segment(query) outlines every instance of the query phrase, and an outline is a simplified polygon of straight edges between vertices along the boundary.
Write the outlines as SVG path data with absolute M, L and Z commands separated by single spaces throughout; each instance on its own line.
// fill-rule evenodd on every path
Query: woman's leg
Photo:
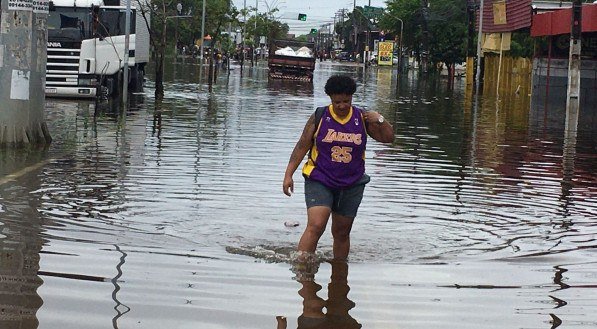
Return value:
M 332 225 L 333 247 L 334 260 L 346 260 L 348 256 L 350 248 L 350 234 L 354 220 L 354 218 L 345 216 L 336 213 L 332 213 Z
M 310 252 L 315 252 L 318 242 L 326 227 L 331 211 L 329 207 L 325 206 L 313 206 L 307 209 L 308 221 L 307 226 L 299 241 L 298 248 L 299 251 Z

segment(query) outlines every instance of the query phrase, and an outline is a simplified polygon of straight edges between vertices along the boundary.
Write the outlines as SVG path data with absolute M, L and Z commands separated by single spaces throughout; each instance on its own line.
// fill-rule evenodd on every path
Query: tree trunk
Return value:
M 29 144 L 48 144 L 52 141 L 44 119 L 45 99 L 44 85 L 47 56 L 47 14 L 22 10 L 0 11 L 1 23 L 3 31 L 0 40 L 0 146 L 23 146 Z M 8 0 L 1 0 L 0 8 L 8 9 Z
M 208 81 L 209 89 L 210 93 L 212 91 L 213 79 L 213 47 L 212 50 L 211 49 L 209 57 L 208 76 Z
M 447 86 L 449 90 L 453 89 L 454 83 L 454 74 L 455 64 L 446 64 L 447 70 Z
M 214 84 L 217 84 L 217 80 L 219 72 L 219 70 L 222 64 L 222 60 L 221 58 L 218 62 L 217 60 L 214 66 L 214 76 L 213 78 Z
M 162 99 L 164 95 L 164 88 L 163 84 L 164 72 L 164 48 L 161 48 L 157 53 L 157 55 L 155 59 L 156 63 L 155 74 L 156 78 L 155 79 L 155 91 L 154 95 L 156 99 Z
M 156 51 L 157 56 L 155 57 L 156 63 L 156 72 L 155 91 L 155 95 L 154 93 L 156 99 L 162 99 L 164 95 L 164 88 L 163 84 L 164 72 L 165 50 L 166 46 L 166 31 L 167 23 L 165 18 L 162 23 L 162 28 L 160 38 L 161 42 L 156 42 L 158 45 L 158 49 Z M 165 8 L 164 11 L 165 14 Z

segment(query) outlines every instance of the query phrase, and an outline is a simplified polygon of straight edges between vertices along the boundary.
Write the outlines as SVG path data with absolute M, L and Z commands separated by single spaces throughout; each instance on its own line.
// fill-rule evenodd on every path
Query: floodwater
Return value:
M 156 105 L 151 85 L 143 95 L 133 95 L 127 114 L 119 114 L 114 105 L 84 101 L 47 100 L 47 120 L 55 142 L 46 150 L 0 150 L 0 328 L 49 329 L 86 328 L 399 328 L 403 329 L 458 328 L 597 328 L 597 109 L 583 107 L 577 135 L 564 134 L 565 110 L 560 106 L 534 106 L 527 95 L 510 95 L 500 100 L 468 96 L 462 79 L 449 91 L 443 79 L 419 79 L 413 74 L 397 80 L 392 69 L 374 68 L 365 72 L 355 67 L 326 63 L 318 65 L 313 83 L 268 81 L 265 68 L 245 69 L 242 79 L 238 67 L 220 77 L 211 94 L 198 80 L 198 67 L 187 63 L 168 67 L 165 100 Z M 367 153 L 367 172 L 372 176 L 353 229 L 351 257 L 347 265 L 325 262 L 302 276 L 288 262 L 305 225 L 302 178 L 295 173 L 296 194 L 289 198 L 282 194 L 282 178 L 291 151 L 313 109 L 328 102 L 322 88 L 329 75 L 341 72 L 353 75 L 360 83 L 353 103 L 380 111 L 394 126 L 397 140 L 390 146 L 371 141 Z M 321 259 L 331 256 L 331 237 L 328 229 L 320 242 Z M 299 221 L 299 227 L 285 227 L 285 221 Z

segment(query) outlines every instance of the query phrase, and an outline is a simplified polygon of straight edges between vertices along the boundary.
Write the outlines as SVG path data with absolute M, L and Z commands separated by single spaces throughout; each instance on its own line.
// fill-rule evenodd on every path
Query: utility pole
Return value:
M 124 58 L 123 81 L 122 102 L 123 106 L 122 109 L 125 110 L 127 106 L 128 102 L 128 95 L 129 65 L 128 66 L 129 58 L 129 50 L 130 34 L 131 16 L 130 18 L 131 10 L 131 0 L 127 0 L 125 18 L 125 43 Z
M 336 20 L 338 17 L 338 12 L 336 12 L 334 18 L 333 32 L 332 37 L 332 43 L 334 44 L 334 48 L 336 43 L 335 40 L 334 42 L 336 35 L 335 31 L 336 27 Z M 330 53 L 330 57 L 331 59 L 331 55 Z
M 483 17 L 484 5 L 484 0 L 480 0 L 479 15 L 478 33 L 477 46 L 477 58 L 476 71 L 475 84 L 476 88 L 475 89 L 478 94 L 479 91 L 481 72 L 482 48 L 481 46 L 482 40 Z
M 402 63 L 403 57 L 403 34 L 404 24 L 402 19 L 395 17 L 393 18 L 397 19 L 400 23 L 400 27 L 399 46 L 399 51 L 398 56 L 399 54 L 398 65 L 398 72 L 402 74 L 403 61 Z M 379 57 L 379 52 L 378 55 Z
M 429 44 L 428 43 L 428 22 L 427 24 L 428 18 L 428 0 L 421 0 L 422 8 L 422 13 L 423 17 L 422 22 L 422 45 L 423 49 L 421 53 L 421 68 L 423 73 L 427 73 L 428 69 Z
M 582 0 L 574 0 L 572 10 L 572 15 L 570 45 L 567 95 L 567 101 L 562 162 L 562 193 L 568 193 L 573 184 L 572 179 L 574 175 L 574 166 L 576 155 L 577 129 L 579 116 L 580 96 L 580 73 L 581 61 L 580 57 L 581 53 L 582 17 Z
M 581 55 L 582 15 L 582 0 L 576 0 L 573 2 L 572 13 L 570 45 L 568 77 L 567 97 L 566 131 L 576 131 L 578 123 L 580 98 L 580 91 L 581 75 L 580 71 L 581 65 Z
M 371 50 L 370 52 L 371 25 L 371 21 L 370 17 L 366 17 L 367 21 L 367 28 L 366 43 L 364 61 L 365 59 L 365 66 L 366 68 L 369 64 Z M 371 6 L 371 1 L 369 0 L 368 5 L 370 8 Z
M 255 32 L 255 40 L 254 44 L 256 45 L 254 47 L 253 54 L 251 55 L 255 56 L 255 51 L 257 48 L 259 44 L 259 37 L 257 29 L 258 10 L 258 0 L 256 0 L 255 13 L 255 20 L 254 24 Z
M 202 71 L 204 61 L 203 58 L 204 53 L 205 29 L 206 0 L 202 0 L 202 16 L 201 33 L 201 37 L 200 54 L 199 59 L 200 57 L 199 74 L 199 81 L 201 84 L 202 78 Z
M 242 75 L 244 66 L 245 54 L 244 56 L 245 46 L 245 39 L 246 19 L 246 0 L 244 0 L 243 3 L 243 24 L 241 30 L 241 51 L 240 55 L 241 67 L 241 77 Z
M 473 53 L 474 45 L 474 39 L 475 15 L 475 4 L 474 0 L 467 0 L 467 25 L 468 29 L 466 55 L 467 55 L 466 62 L 466 83 L 467 87 L 471 87 L 473 83 L 474 67 L 474 57 Z
M 352 15 L 354 31 L 354 43 L 353 47 L 354 47 L 353 51 L 355 63 L 356 61 L 356 56 L 358 52 L 358 49 L 357 44 L 358 40 L 356 16 L 356 0 L 354 0 L 353 3 L 353 11 Z
M 0 20 L 1 24 L 0 51 L 0 146 L 20 146 L 30 144 L 48 144 L 52 141 L 44 119 L 45 98 L 44 85 L 46 73 L 47 51 L 47 27 L 48 5 L 28 2 L 29 7 L 22 7 L 9 0 L 0 0 Z
M 182 5 L 181 3 L 177 3 L 176 8 L 176 15 L 175 20 L 176 18 L 175 27 L 175 33 L 174 52 L 174 61 L 176 64 L 178 52 L 178 38 L 179 20 L 179 16 L 181 16 L 182 10 Z

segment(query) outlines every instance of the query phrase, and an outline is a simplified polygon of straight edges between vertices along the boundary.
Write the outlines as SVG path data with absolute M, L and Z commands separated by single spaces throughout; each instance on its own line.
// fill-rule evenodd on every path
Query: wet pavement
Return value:
M 122 115 L 116 103 L 48 99 L 47 119 L 54 141 L 47 150 L 0 150 L 0 244 L 1 255 L 0 328 L 102 328 L 276 328 L 276 316 L 286 316 L 289 328 L 350 328 L 359 323 L 365 328 L 592 328 L 597 327 L 597 263 L 596 259 L 597 211 L 597 110 L 582 108 L 578 134 L 572 138 L 564 133 L 565 110 L 560 106 L 534 106 L 527 95 L 506 95 L 500 100 L 474 97 L 465 91 L 464 80 L 457 80 L 454 90 L 448 90 L 444 79 L 420 79 L 415 73 L 398 78 L 392 69 L 318 63 L 313 83 L 268 80 L 265 66 L 221 73 L 211 94 L 198 80 L 199 67 L 188 63 L 167 66 L 164 101 L 155 103 L 150 81 L 145 94 L 132 96 L 130 109 Z M 342 72 L 356 77 L 359 86 L 353 103 L 381 112 L 395 127 L 396 141 L 390 146 L 371 141 L 367 151 L 367 171 L 371 178 L 353 230 L 351 257 L 347 267 L 323 262 L 307 280 L 298 280 L 288 261 L 306 222 L 300 172 L 295 173 L 296 193 L 291 199 L 282 194 L 282 180 L 288 157 L 314 107 L 329 103 L 322 87 L 329 75 Z M 319 243 L 323 259 L 332 254 L 329 229 Z M 299 227 L 285 227 L 286 221 L 299 221 Z

